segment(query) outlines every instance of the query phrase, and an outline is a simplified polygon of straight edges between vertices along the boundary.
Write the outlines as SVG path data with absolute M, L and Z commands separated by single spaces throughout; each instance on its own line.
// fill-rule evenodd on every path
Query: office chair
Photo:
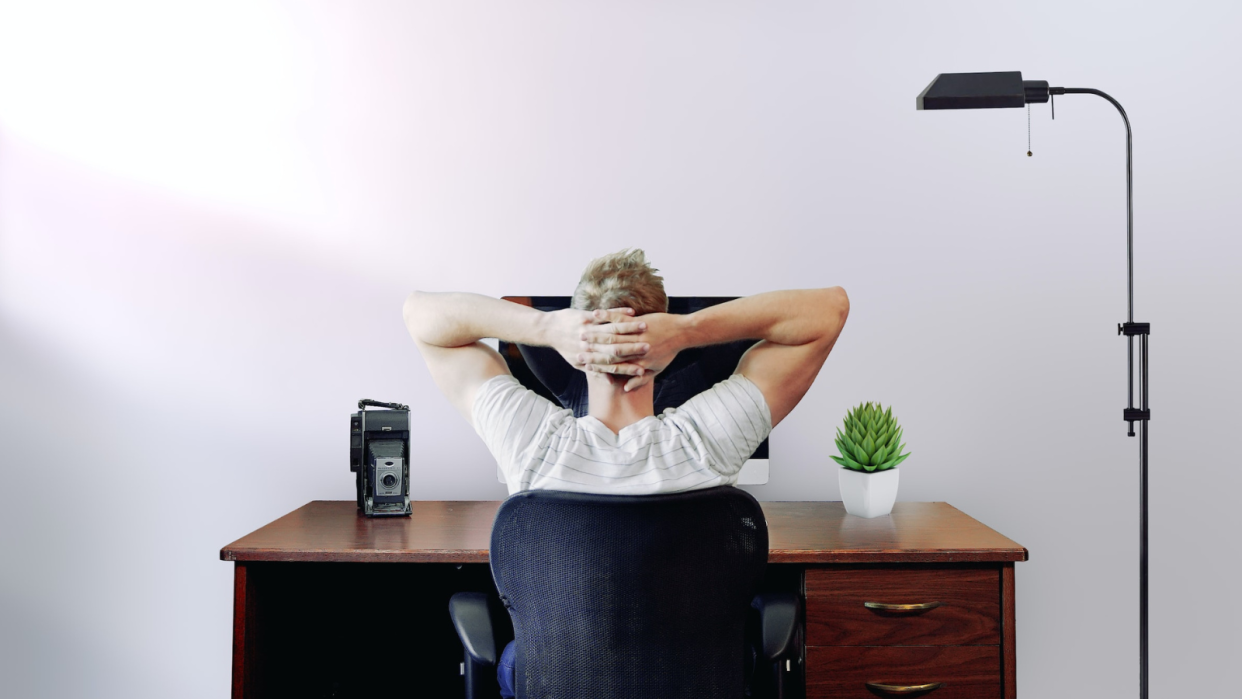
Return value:
M 500 601 L 479 593 L 459 593 L 450 600 L 450 613 L 464 648 L 467 699 L 497 698 L 496 663 L 510 630 L 517 643 L 516 684 L 518 699 L 581 698 L 604 699 L 723 699 L 744 697 L 746 636 L 759 655 L 751 694 L 782 697 L 789 660 L 797 660 L 798 596 L 791 594 L 756 594 L 768 555 L 767 525 L 758 502 L 743 490 L 726 486 L 677 494 L 630 496 L 528 491 L 511 496 L 501 505 L 492 528 L 490 562 Z

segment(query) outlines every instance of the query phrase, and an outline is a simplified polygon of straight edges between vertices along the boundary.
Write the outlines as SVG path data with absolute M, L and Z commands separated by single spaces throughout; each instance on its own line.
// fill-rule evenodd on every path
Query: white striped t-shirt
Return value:
M 536 488 L 590 493 L 645 494 L 679 492 L 736 483 L 740 468 L 772 429 L 770 411 L 757 385 L 739 373 L 688 400 L 683 405 L 626 426 L 616 435 L 595 417 L 574 418 L 571 410 L 562 408 L 522 386 L 513 376 L 506 374 L 491 378 L 479 388 L 472 409 L 473 425 L 497 461 L 511 494 Z

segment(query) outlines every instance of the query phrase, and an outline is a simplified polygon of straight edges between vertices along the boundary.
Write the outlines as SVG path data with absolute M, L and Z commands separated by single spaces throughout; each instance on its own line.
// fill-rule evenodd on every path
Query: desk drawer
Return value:
M 806 680 L 806 699 L 874 699 L 878 697 L 925 696 L 929 699 L 995 699 L 1001 696 L 1001 671 L 1000 648 L 996 646 L 843 647 L 813 647 L 807 647 Z M 939 688 L 910 695 L 890 692 L 867 686 L 869 682 L 900 686 L 921 685 L 935 682 L 944 683 Z
M 1001 643 L 1000 571 L 995 569 L 972 568 L 956 569 L 823 568 L 806 570 L 806 645 L 812 646 L 937 645 L 988 645 Z M 935 608 L 909 611 L 873 609 L 865 606 L 867 602 L 904 605 L 939 602 Z

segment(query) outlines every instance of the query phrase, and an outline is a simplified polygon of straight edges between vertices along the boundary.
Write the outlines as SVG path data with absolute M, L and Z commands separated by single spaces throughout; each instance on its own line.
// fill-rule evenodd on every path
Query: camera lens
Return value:
M 380 480 L 385 487 L 390 489 L 396 486 L 397 478 L 392 474 L 387 474 Z

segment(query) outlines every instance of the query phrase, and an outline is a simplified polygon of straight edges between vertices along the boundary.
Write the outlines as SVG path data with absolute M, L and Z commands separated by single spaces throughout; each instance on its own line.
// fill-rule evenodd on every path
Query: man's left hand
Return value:
M 583 351 L 588 348 L 585 339 L 593 328 L 606 326 L 612 329 L 612 334 L 622 336 L 642 333 L 647 324 L 633 321 L 634 310 L 630 308 L 616 308 L 604 310 L 586 311 L 572 309 L 565 309 L 551 312 L 547 315 L 550 322 L 548 344 L 576 369 L 586 372 L 588 364 L 600 361 L 604 354 Z M 637 342 L 624 342 L 611 345 L 606 355 L 614 362 L 622 362 L 642 356 L 646 351 L 646 344 Z
M 631 376 L 625 387 L 625 391 L 631 391 L 653 381 L 656 374 L 665 369 L 683 348 L 684 333 L 681 324 L 683 316 L 665 313 L 653 313 L 640 316 L 629 322 L 604 324 L 591 327 L 584 331 L 586 368 L 590 371 Z M 642 352 L 628 353 L 630 348 L 642 348 Z

